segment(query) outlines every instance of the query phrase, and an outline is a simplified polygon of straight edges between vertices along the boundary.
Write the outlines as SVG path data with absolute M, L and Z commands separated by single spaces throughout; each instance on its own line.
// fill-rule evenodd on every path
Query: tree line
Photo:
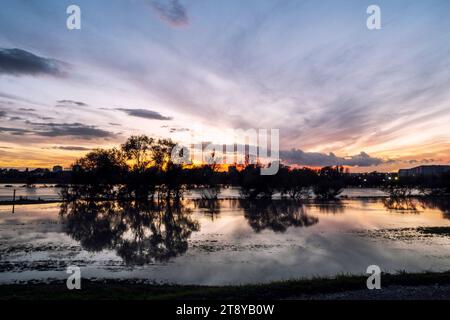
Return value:
M 123 197 L 142 198 L 157 197 L 180 198 L 187 189 L 199 189 L 204 199 L 216 199 L 222 187 L 238 186 L 242 197 L 248 199 L 269 199 L 278 191 L 282 196 L 297 199 L 313 197 L 324 200 L 337 198 L 345 187 L 353 186 L 366 187 L 380 187 L 393 196 L 408 196 L 414 188 L 426 195 L 448 195 L 450 191 L 450 175 L 446 174 L 434 179 L 412 178 L 400 178 L 376 173 L 361 175 L 351 175 L 340 166 L 323 168 L 316 170 L 309 168 L 291 168 L 281 165 L 277 174 L 270 176 L 260 175 L 261 165 L 251 164 L 238 171 L 234 166 L 226 172 L 219 172 L 217 164 L 186 167 L 171 161 L 171 153 L 175 143 L 169 139 L 156 139 L 143 135 L 131 137 L 118 148 L 93 150 L 74 163 L 70 182 L 72 195 L 88 195 L 92 197 Z

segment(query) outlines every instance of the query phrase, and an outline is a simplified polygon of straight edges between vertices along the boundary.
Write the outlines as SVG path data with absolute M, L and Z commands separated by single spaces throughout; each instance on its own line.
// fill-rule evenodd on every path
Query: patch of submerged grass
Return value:
M 6 300 L 15 299 L 48 300 L 74 299 L 153 300 L 217 300 L 238 299 L 242 300 L 249 299 L 286 299 L 317 294 L 341 292 L 355 290 L 367 290 L 366 283 L 367 275 L 339 275 L 332 278 L 316 278 L 280 281 L 264 284 L 258 284 L 223 286 L 204 286 L 157 284 L 148 284 L 131 280 L 106 280 L 102 281 L 82 280 L 82 290 L 67 290 L 65 281 L 41 282 L 32 282 L 21 284 L 0 285 L 0 299 Z M 382 288 L 394 285 L 408 286 L 429 285 L 429 286 L 450 284 L 450 271 L 439 273 L 432 272 L 416 273 L 409 273 L 402 271 L 395 274 L 382 274 Z
M 417 231 L 424 234 L 430 234 L 439 235 L 450 236 L 450 226 L 445 227 L 445 226 L 443 227 L 421 227 L 417 228 Z
M 442 237 L 446 237 L 450 236 L 450 226 L 437 226 L 433 227 L 427 227 L 405 228 L 381 229 L 358 231 L 354 232 L 360 236 L 364 236 L 376 238 L 382 238 L 390 240 L 419 240 L 428 239 L 434 236 Z

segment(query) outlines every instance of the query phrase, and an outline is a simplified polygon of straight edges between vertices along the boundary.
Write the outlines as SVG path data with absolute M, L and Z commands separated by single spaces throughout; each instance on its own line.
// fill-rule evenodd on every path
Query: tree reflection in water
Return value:
M 382 200 L 383 204 L 388 210 L 406 213 L 419 213 L 424 210 L 428 209 L 441 211 L 445 219 L 450 219 L 450 198 L 446 197 L 391 197 Z
M 420 200 L 421 204 L 424 208 L 430 209 L 439 210 L 442 212 L 444 218 L 446 219 L 450 219 L 450 198 L 448 197 L 441 197 L 439 198 L 424 198 Z
M 98 201 L 79 199 L 63 203 L 59 212 L 65 225 L 66 232 L 74 239 L 80 242 L 81 246 L 88 251 L 100 251 L 104 249 L 114 249 L 127 265 L 141 265 L 156 262 L 163 262 L 186 252 L 188 248 L 188 239 L 191 233 L 200 229 L 198 222 L 192 219 L 191 215 L 192 211 L 184 206 L 180 201 L 161 201 L 157 203 L 145 200 L 123 201 Z
M 221 201 L 217 199 L 200 199 L 198 200 L 194 200 L 194 203 L 195 207 L 201 209 L 206 215 L 210 216 L 212 221 L 214 221 L 220 213 L 221 211 Z
M 409 197 L 389 197 L 382 200 L 383 204 L 387 210 L 391 211 L 395 211 L 405 213 L 419 213 L 419 208 L 420 204 L 417 199 L 416 199 Z
M 311 204 L 311 206 L 317 209 L 320 213 L 331 214 L 339 214 L 344 213 L 345 209 L 345 205 L 344 204 L 341 200 L 337 199 L 333 200 L 323 201 L 317 201 Z
M 318 223 L 319 219 L 316 217 L 310 216 L 307 214 L 305 206 L 301 202 L 295 201 L 283 200 L 279 201 L 271 200 L 262 200 L 243 200 L 239 201 L 239 205 L 244 211 L 245 217 L 252 228 L 255 232 L 259 232 L 265 229 L 271 230 L 275 232 L 285 232 L 290 227 L 307 227 Z

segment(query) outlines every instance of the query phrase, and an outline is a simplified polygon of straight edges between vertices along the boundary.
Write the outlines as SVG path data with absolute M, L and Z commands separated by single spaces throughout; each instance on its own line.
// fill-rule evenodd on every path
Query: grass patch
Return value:
M 418 230 L 417 231 L 424 234 L 428 234 L 450 236 L 450 227 L 420 227 L 416 229 Z
M 0 300 L 69 300 L 73 299 L 88 300 L 97 299 L 120 300 L 221 300 L 236 299 L 240 300 L 251 299 L 269 300 L 274 299 L 287 299 L 302 295 L 311 295 L 323 293 L 332 293 L 363 289 L 367 291 L 366 282 L 367 276 L 340 275 L 333 278 L 322 278 L 304 279 L 274 282 L 266 284 L 226 286 L 157 285 L 144 283 L 131 280 L 106 280 L 102 281 L 82 280 L 82 290 L 68 290 L 64 281 L 53 281 L 49 283 L 34 282 L 23 284 L 0 285 Z M 382 274 L 382 286 L 386 287 L 394 285 L 415 286 L 421 285 L 450 284 L 450 271 L 441 273 L 426 272 L 422 273 L 412 273 L 400 272 L 396 274 Z

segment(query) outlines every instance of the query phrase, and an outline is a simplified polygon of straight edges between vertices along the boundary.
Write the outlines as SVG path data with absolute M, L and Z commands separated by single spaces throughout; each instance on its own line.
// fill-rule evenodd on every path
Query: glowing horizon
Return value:
M 183 143 L 191 139 L 221 144 L 237 143 L 224 132 L 234 129 L 279 129 L 282 160 L 289 164 L 315 167 L 344 163 L 354 172 L 390 172 L 426 164 L 450 165 L 450 39 L 449 2 L 436 0 L 412 4 L 405 0 L 377 1 L 382 11 L 382 29 L 374 31 L 366 28 L 366 1 L 334 2 L 287 1 L 205 2 L 147 0 L 98 2 L 83 0 L 76 1 L 82 12 L 82 30 L 67 30 L 65 1 L 42 0 L 38 3 L 4 0 L 0 14 L 0 168 L 68 167 L 91 149 L 117 147 L 131 135 L 144 134 Z

